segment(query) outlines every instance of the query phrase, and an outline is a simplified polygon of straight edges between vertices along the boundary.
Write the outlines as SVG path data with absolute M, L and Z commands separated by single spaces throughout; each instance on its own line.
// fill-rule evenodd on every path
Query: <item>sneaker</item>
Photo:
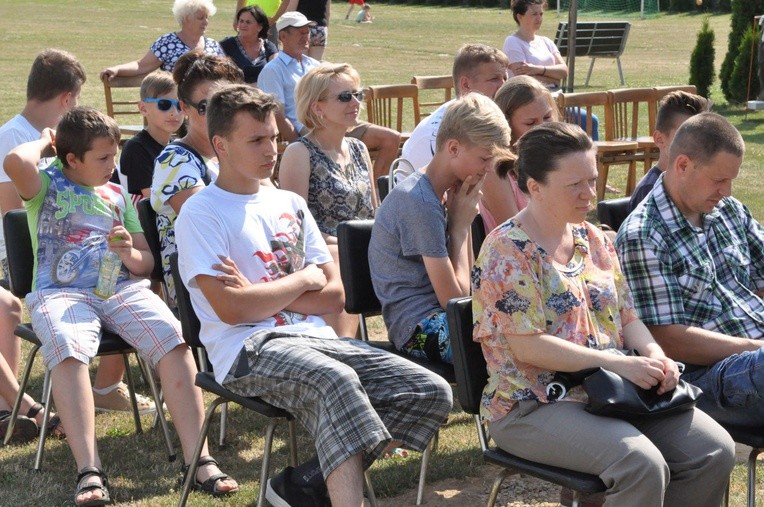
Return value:
M 113 412 L 117 411 L 132 412 L 132 406 L 128 387 L 123 381 L 112 391 L 104 396 L 93 392 L 96 412 Z M 136 393 L 136 401 L 138 409 L 140 415 L 146 415 L 156 413 L 155 403 L 147 397 L 140 394 Z
M 275 507 L 324 507 L 330 505 L 325 495 L 316 495 L 314 489 L 307 487 L 303 487 L 295 483 L 292 477 L 293 467 L 287 466 L 284 471 L 268 480 L 266 488 L 266 498 L 271 505 Z

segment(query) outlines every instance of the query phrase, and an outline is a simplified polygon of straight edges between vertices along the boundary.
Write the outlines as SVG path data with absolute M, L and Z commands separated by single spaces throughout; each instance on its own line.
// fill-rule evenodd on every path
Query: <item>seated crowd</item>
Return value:
M 673 92 L 661 102 L 654 137 L 661 156 L 633 196 L 632 211 L 613 241 L 587 219 L 597 180 L 596 148 L 581 127 L 561 122 L 551 93 L 568 73 L 557 52 L 540 39 L 552 65 L 513 62 L 514 55 L 482 44 L 464 44 L 454 57 L 452 72 L 457 97 L 421 121 L 402 149 L 413 167 L 380 204 L 374 182 L 399 154 L 400 133 L 358 120 L 364 97 L 360 75 L 351 65 L 324 63 L 307 56 L 316 22 L 280 4 L 270 19 L 260 7 L 239 2 L 235 22 L 238 34 L 219 43 L 203 35 L 215 5 L 209 0 L 176 0 L 173 11 L 181 29 L 160 37 L 140 60 L 103 69 L 101 79 L 144 74 L 139 106 L 147 127 L 124 144 L 115 173 L 121 131 L 112 118 L 77 103 L 86 73 L 73 55 L 57 49 L 44 50 L 32 64 L 24 110 L 0 128 L 0 210 L 26 209 L 35 257 L 32 289 L 25 301 L 52 382 L 57 413 L 49 422 L 49 433 L 66 438 L 77 466 L 75 505 L 102 506 L 112 501 L 95 436 L 95 410 L 129 410 L 121 359 L 102 359 L 92 384 L 88 369 L 103 330 L 117 333 L 155 367 L 180 441 L 187 474 L 205 414 L 201 390 L 193 384 L 196 367 L 172 310 L 176 300 L 169 259 L 177 251 L 179 274 L 189 292 L 216 381 L 237 395 L 259 398 L 292 414 L 315 440 L 315 455 L 260 484 L 272 505 L 362 505 L 365 469 L 396 446 L 423 452 L 454 406 L 451 385 L 421 364 L 454 362 L 445 308 L 452 298 L 473 295 L 474 340 L 480 343 L 489 371 L 481 412 L 498 447 L 523 458 L 599 476 L 605 485 L 604 505 L 719 505 L 734 462 L 734 443 L 723 426 L 758 427 L 764 416 L 764 376 L 757 375 L 764 351 L 764 229 L 730 192 L 746 151 L 741 134 L 701 97 Z M 588 414 L 581 387 L 556 400 L 546 391 L 555 374 L 592 368 L 604 367 L 644 388 L 669 393 L 681 379 L 703 388 L 698 408 L 660 419 L 628 421 Z M 374 218 L 368 264 L 394 353 L 355 339 L 359 320 L 344 312 L 345 293 L 339 273 L 337 226 L 344 221 Z M 18 393 L 20 300 L 0 287 L 0 433 L 13 423 L 16 443 L 38 435 L 43 407 L 25 394 L 17 421 L 9 420 Z M 154 293 L 147 280 L 155 260 L 137 217 L 136 202 L 148 198 L 156 214 L 166 292 Z M 193 485 L 214 496 L 236 493 L 239 484 L 220 469 L 204 443 Z M 518 43 L 533 47 L 544 1 L 515 0 Z M 61 277 L 61 252 L 75 248 L 83 265 L 76 277 Z M 470 230 L 477 217 L 489 234 L 479 252 L 473 250 Z M 104 294 L 103 268 L 115 255 L 119 260 L 110 291 Z M 139 397 L 141 414 L 157 410 L 154 401 Z M 266 39 L 272 22 L 282 50 Z M 279 158 L 278 139 L 292 142 Z

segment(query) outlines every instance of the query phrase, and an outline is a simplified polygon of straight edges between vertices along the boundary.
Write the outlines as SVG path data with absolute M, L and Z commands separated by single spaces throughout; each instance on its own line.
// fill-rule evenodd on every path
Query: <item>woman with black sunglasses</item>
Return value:
M 357 71 L 348 64 L 332 64 L 324 63 L 308 72 L 297 85 L 295 92 L 297 118 L 308 128 L 308 133 L 287 147 L 279 167 L 279 181 L 282 189 L 291 190 L 305 198 L 334 259 L 338 264 L 337 227 L 340 222 L 355 219 L 372 218 L 376 202 L 371 179 L 371 161 L 366 147 L 360 140 L 346 136 L 347 131 L 355 127 L 364 97 Z M 343 313 L 324 317 L 339 336 L 355 336 L 358 321 L 356 317 Z
M 199 51 L 184 54 L 178 61 L 173 72 L 173 79 L 177 85 L 181 108 L 187 119 L 187 133 L 179 139 L 168 144 L 155 160 L 150 199 L 152 206 L 157 212 L 157 224 L 162 252 L 163 271 L 168 290 L 168 300 L 174 304 L 175 298 L 174 285 L 170 271 L 169 257 L 176 249 L 174 238 L 174 224 L 181 207 L 186 200 L 216 178 L 218 170 L 217 161 L 208 137 L 206 118 L 207 97 L 216 85 L 224 83 L 243 83 L 243 73 L 228 58 L 205 54 Z

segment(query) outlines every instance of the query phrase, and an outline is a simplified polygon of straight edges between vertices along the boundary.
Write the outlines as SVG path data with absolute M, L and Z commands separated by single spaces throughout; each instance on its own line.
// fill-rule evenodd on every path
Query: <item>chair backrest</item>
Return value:
M 630 29 L 630 23 L 625 21 L 598 21 L 594 22 L 586 21 L 576 21 L 576 56 L 607 57 L 618 57 L 624 52 Z M 568 55 L 568 22 L 559 22 L 555 37 L 555 43 L 564 58 Z
M 142 198 L 137 205 L 137 209 L 140 223 L 154 260 L 154 267 L 150 275 L 150 279 L 161 282 L 164 281 L 161 254 L 161 245 L 156 222 L 157 215 L 150 202 L 150 198 Z
M 33 274 L 34 260 L 30 230 L 29 232 L 27 213 L 25 209 L 16 209 L 8 212 L 3 219 L 3 227 L 9 271 L 8 275 L 10 284 L 10 290 L 16 297 L 23 298 L 31 291 Z
M 189 293 L 181 278 L 178 267 L 178 256 L 177 252 L 173 252 L 170 256 L 170 260 L 171 272 L 175 287 L 176 293 L 176 302 L 183 335 L 184 339 L 191 348 L 204 348 L 200 340 L 199 336 L 201 327 L 200 322 L 193 309 Z
M 381 203 L 389 193 L 390 189 L 390 179 L 389 175 L 382 175 L 377 178 L 377 184 L 379 196 L 379 202 Z
M 467 297 L 450 299 L 446 310 L 449 329 L 449 336 L 453 350 L 453 354 L 457 396 L 462 407 L 465 412 L 475 415 L 479 414 L 482 394 L 488 380 L 487 368 L 481 345 L 473 340 L 472 297 Z
M 432 109 L 436 108 L 452 99 L 454 87 L 453 75 L 442 75 L 440 76 L 416 76 L 412 77 L 411 84 L 416 85 L 419 91 L 419 104 L 420 110 L 425 108 Z M 430 91 L 437 90 L 442 90 L 442 101 L 438 95 L 438 100 L 424 101 L 422 91 L 424 90 Z M 426 97 L 435 97 L 436 93 L 426 93 Z
M 585 112 L 586 126 L 585 130 L 591 138 L 593 128 L 592 119 L 594 108 L 601 108 L 603 112 L 606 110 L 609 98 L 608 93 L 604 91 L 600 92 L 562 93 L 558 95 L 557 100 L 561 115 L 561 121 L 574 124 L 581 125 L 582 112 Z
M 485 239 L 487 234 L 485 229 L 485 225 L 481 215 L 478 213 L 474 219 L 471 225 L 471 233 L 472 239 L 473 255 L 477 258 L 483 243 Z
M 417 86 L 412 84 L 402 84 L 400 85 L 390 85 L 370 86 L 366 95 L 367 118 L 370 123 L 394 129 L 402 133 L 404 129 L 404 114 L 406 110 L 405 102 L 410 100 L 410 113 L 413 117 L 413 122 L 409 130 L 413 129 L 421 120 L 419 107 Z
M 614 231 L 618 231 L 623 222 L 629 214 L 630 196 L 621 198 L 599 201 L 597 204 L 597 212 L 600 223 L 605 224 L 612 228 Z
M 381 310 L 381 304 L 374 291 L 370 271 L 368 259 L 368 251 L 374 220 L 353 220 L 340 223 L 337 229 L 340 271 L 345 293 L 345 310 L 352 314 L 359 314 L 363 317 L 379 314 Z
M 104 91 L 107 115 L 115 119 L 119 124 L 121 118 L 130 116 L 135 118 L 130 121 L 125 123 L 130 123 L 129 129 L 137 128 L 140 125 L 146 126 L 145 120 L 140 113 L 138 109 L 138 105 L 140 97 L 140 87 L 143 79 L 147 75 L 143 75 L 124 77 L 118 76 L 108 80 L 103 80 Z
M 605 114 L 606 140 L 631 139 L 641 136 L 652 136 L 654 131 L 657 111 L 657 105 L 656 94 L 652 88 L 628 88 L 628 89 L 608 90 L 609 99 Z
M 676 85 L 674 86 L 662 86 L 654 87 L 653 90 L 655 94 L 655 100 L 659 103 L 662 98 L 666 95 L 674 91 L 682 91 L 693 94 L 697 94 L 697 89 L 695 85 Z

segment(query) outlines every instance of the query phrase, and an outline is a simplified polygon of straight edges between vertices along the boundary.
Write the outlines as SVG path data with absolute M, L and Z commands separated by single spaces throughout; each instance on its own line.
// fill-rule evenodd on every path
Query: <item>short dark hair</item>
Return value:
M 75 93 L 79 91 L 86 80 L 85 70 L 75 56 L 65 51 L 57 49 L 46 49 L 36 56 L 27 80 L 27 100 L 34 100 L 42 102 L 48 101 L 62 93 Z
M 745 145 L 742 137 L 738 130 L 726 119 L 718 114 L 710 112 L 704 112 L 687 119 L 677 130 L 671 144 L 669 158 L 671 166 L 678 156 L 683 154 L 698 164 L 703 165 L 719 153 L 725 152 L 741 158 L 745 153 Z
M 58 125 L 56 130 L 55 143 L 57 156 L 66 167 L 66 158 L 69 153 L 73 154 L 78 160 L 83 160 L 85 153 L 91 149 L 94 141 L 98 138 L 107 138 L 118 144 L 120 139 L 120 128 L 114 119 L 91 107 L 78 106 L 65 113 Z
M 684 120 L 686 116 L 693 116 L 700 113 L 710 111 L 711 102 L 707 99 L 698 95 L 679 90 L 667 94 L 660 102 L 657 114 L 655 129 L 661 132 L 668 134 L 679 126 L 680 120 Z
M 243 13 L 248 12 L 254 17 L 256 21 L 262 28 L 258 33 L 258 37 L 263 39 L 267 38 L 270 25 L 267 16 L 259 5 L 252 5 L 243 7 L 237 11 L 236 16 L 237 23 Z
M 185 102 L 190 102 L 192 93 L 202 81 L 226 81 L 232 83 L 244 83 L 243 72 L 227 57 L 206 54 L 199 49 L 186 53 L 179 58 L 173 70 L 173 78 L 177 85 L 179 98 Z
M 519 24 L 518 15 L 526 15 L 528 8 L 532 5 L 541 5 L 544 10 L 546 10 L 547 6 L 546 0 L 512 0 L 510 7 L 512 11 L 513 18 L 515 22 Z
M 264 122 L 269 114 L 273 114 L 279 109 L 279 103 L 275 97 L 249 85 L 237 84 L 221 85 L 214 93 L 209 100 L 207 112 L 207 128 L 210 141 L 217 135 L 225 138 L 229 138 L 235 126 L 234 116 L 241 112 L 246 112 L 258 121 Z
M 514 163 L 518 177 L 518 186 L 523 193 L 528 193 L 527 182 L 530 177 L 541 183 L 546 183 L 549 174 L 558 169 L 557 164 L 560 158 L 573 153 L 589 151 L 593 149 L 593 142 L 580 126 L 572 124 L 559 122 L 550 122 L 536 126 L 520 137 L 516 144 L 517 159 Z

